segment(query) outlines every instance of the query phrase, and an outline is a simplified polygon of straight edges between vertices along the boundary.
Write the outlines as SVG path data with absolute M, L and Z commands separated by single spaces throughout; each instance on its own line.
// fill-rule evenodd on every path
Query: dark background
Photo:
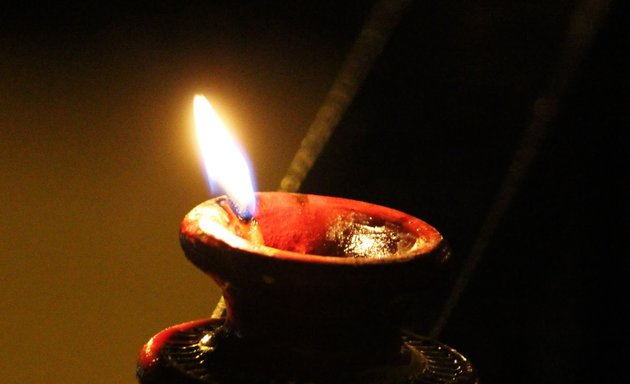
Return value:
M 209 196 L 198 160 L 191 124 L 193 94 L 204 92 L 249 152 L 260 190 L 275 190 L 370 9 L 371 2 L 272 1 L 168 2 L 127 3 L 1 4 L 0 9 L 0 279 L 0 373 L 6 383 L 133 383 L 136 351 L 157 331 L 172 324 L 208 316 L 219 294 L 213 284 L 186 261 L 178 247 L 177 232 L 182 215 Z M 628 343 L 626 308 L 627 171 L 626 159 L 629 100 L 627 2 L 615 1 L 569 87 L 532 165 L 439 339 L 463 352 L 477 367 L 484 383 L 602 382 L 621 370 Z M 566 40 L 570 17 L 578 1 L 488 1 L 472 2 L 446 1 L 417 2 L 408 10 L 305 183 L 301 191 L 347 197 L 387 205 L 423 218 L 441 231 L 452 246 L 459 267 L 463 263 L 496 196 L 522 132 L 531 123 L 534 101 L 546 92 Z M 408 326 L 419 333 L 429 333 L 452 281 L 448 281 L 417 300 L 408 317 Z

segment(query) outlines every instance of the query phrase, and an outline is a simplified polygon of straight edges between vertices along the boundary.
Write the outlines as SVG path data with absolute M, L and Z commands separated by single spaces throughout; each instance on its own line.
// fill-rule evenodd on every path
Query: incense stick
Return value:
M 383 49 L 389 37 L 411 0 L 380 0 L 375 3 L 362 29 L 348 55 L 340 71 L 330 89 L 322 105 L 319 109 L 289 167 L 285 176 L 281 181 L 279 191 L 296 192 L 311 169 L 352 100 L 375 60 Z
M 587 51 L 591 45 L 594 37 L 609 8 L 610 0 L 583 0 L 574 9 L 566 35 L 563 48 L 553 69 L 546 91 L 534 102 L 530 124 L 523 132 L 514 153 L 508 170 L 500 186 L 493 203 L 484 220 L 474 243 L 436 322 L 429 335 L 433 338 L 438 338 L 442 331 L 485 252 L 501 220 L 511 205 L 528 171 L 536 157 L 545 138 L 550 125 L 556 117 L 558 103 L 567 92 Z

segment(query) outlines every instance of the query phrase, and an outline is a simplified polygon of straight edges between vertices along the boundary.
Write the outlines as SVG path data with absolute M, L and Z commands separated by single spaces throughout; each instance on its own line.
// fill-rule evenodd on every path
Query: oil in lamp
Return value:
M 137 376 L 141 384 L 186 383 L 477 383 L 477 377 L 471 364 L 457 351 L 437 341 L 401 330 L 402 315 L 412 293 L 441 277 L 450 258 L 449 249 L 439 232 L 424 221 L 396 210 L 364 202 L 325 196 L 279 192 L 254 193 L 247 164 L 207 101 L 198 96 L 195 100 L 195 118 L 200 142 L 211 147 L 203 150 L 206 169 L 227 194 L 202 203 L 190 211 L 181 222 L 180 241 L 186 257 L 220 286 L 226 305 L 226 316 L 189 322 L 171 327 L 155 335 L 142 349 L 138 361 Z M 237 168 L 219 168 L 228 164 Z

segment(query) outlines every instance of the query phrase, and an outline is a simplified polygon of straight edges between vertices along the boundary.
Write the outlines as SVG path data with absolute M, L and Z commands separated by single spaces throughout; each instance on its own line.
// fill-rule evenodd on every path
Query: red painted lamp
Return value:
M 235 192 L 237 183 L 221 181 L 228 195 L 205 201 L 188 213 L 181 224 L 180 241 L 186 257 L 215 281 L 222 289 L 227 311 L 225 318 L 206 319 L 174 326 L 157 334 L 142 349 L 138 363 L 137 375 L 141 383 L 477 383 L 477 377 L 471 364 L 458 352 L 439 342 L 401 330 L 402 316 L 412 294 L 440 278 L 450 257 L 448 248 L 437 230 L 421 220 L 396 210 L 363 202 L 333 197 L 275 192 L 254 193 L 249 181 L 237 181 L 246 192 Z M 222 131 L 222 126 L 207 101 L 196 99 L 197 128 Z M 230 178 L 236 175 L 249 175 L 248 169 L 228 172 Z M 232 162 L 247 165 L 241 157 Z M 228 144 L 215 144 L 223 149 L 230 149 Z

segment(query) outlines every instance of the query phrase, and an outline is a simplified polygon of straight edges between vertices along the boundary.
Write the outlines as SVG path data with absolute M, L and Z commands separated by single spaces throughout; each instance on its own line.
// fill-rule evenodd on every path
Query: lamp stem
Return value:
M 211 315 L 212 318 L 220 318 L 224 317 L 226 308 L 225 304 L 225 300 L 223 296 L 221 296 Z

